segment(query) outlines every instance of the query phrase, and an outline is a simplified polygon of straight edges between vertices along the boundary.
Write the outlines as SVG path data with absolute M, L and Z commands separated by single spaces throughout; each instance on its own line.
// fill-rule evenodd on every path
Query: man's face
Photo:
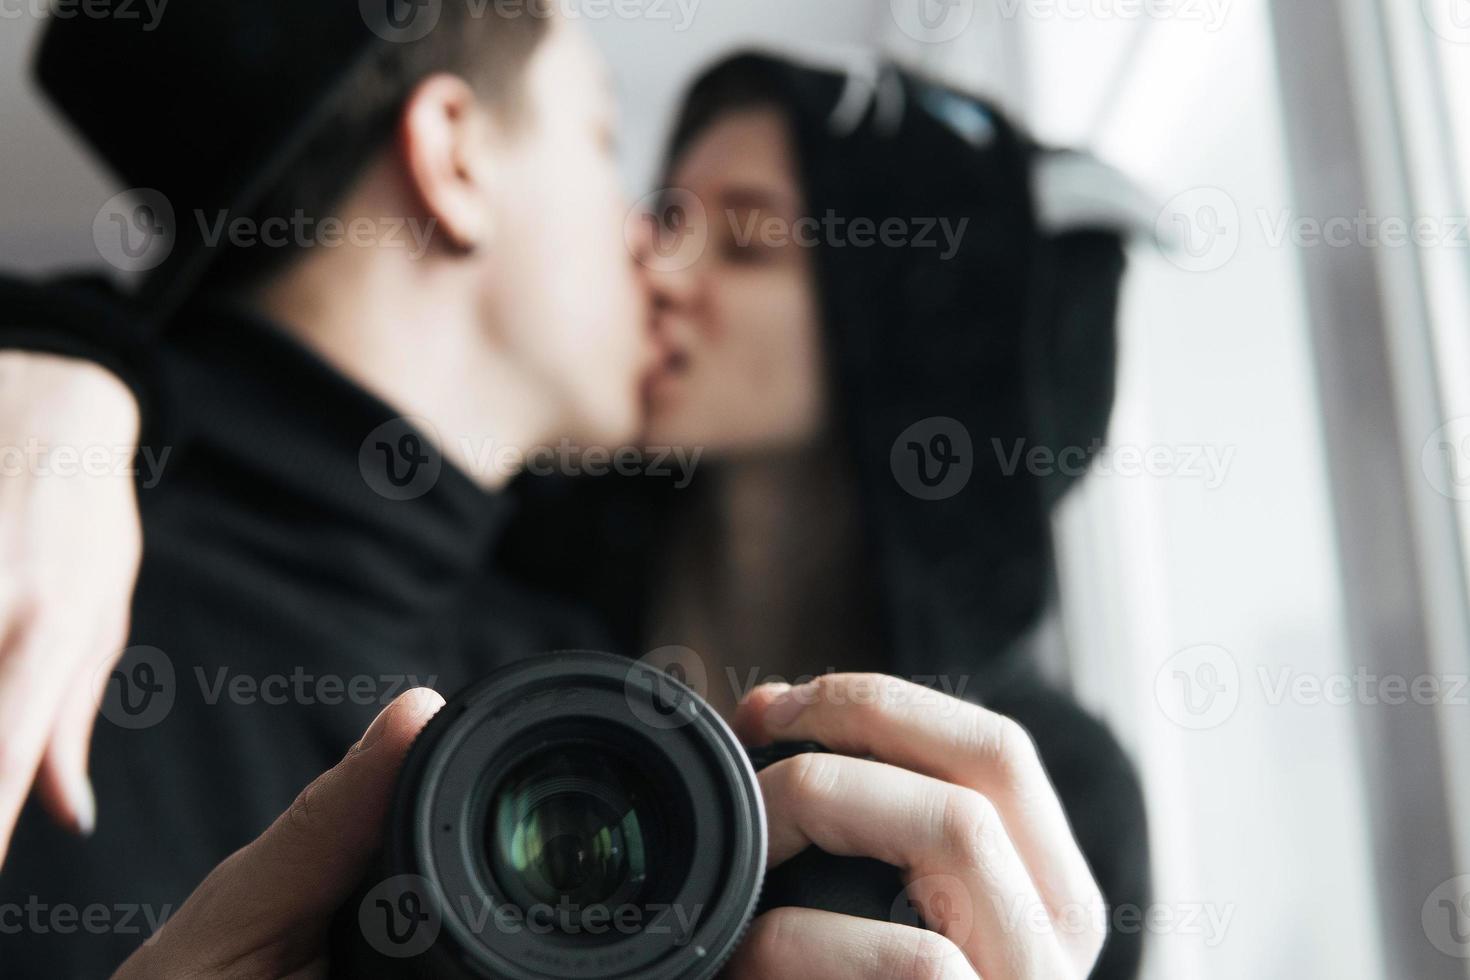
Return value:
M 546 438 L 568 438 L 585 446 L 619 445 L 638 431 L 640 379 L 652 360 L 645 287 L 623 234 L 627 209 L 613 144 L 614 108 L 600 57 L 580 28 L 557 18 L 526 68 L 524 121 L 500 156 L 492 179 L 497 195 L 492 247 L 487 250 L 485 315 L 499 347 L 538 392 L 545 392 L 543 430 Z

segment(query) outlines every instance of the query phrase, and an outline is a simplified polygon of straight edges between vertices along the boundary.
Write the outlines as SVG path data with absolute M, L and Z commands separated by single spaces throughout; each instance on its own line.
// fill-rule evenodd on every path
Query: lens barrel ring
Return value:
M 691 691 L 653 667 L 607 654 L 575 651 L 515 663 L 450 702 L 422 732 L 409 753 L 395 798 L 385 856 L 389 871 L 421 877 L 442 918 L 442 933 L 431 953 L 437 973 L 502 980 L 634 976 L 656 980 L 712 977 L 738 944 L 757 904 L 765 861 L 766 820 L 755 774 L 737 739 L 719 716 Z M 621 740 L 620 754 L 634 757 L 663 788 L 663 802 L 692 837 L 685 851 L 688 864 L 659 885 L 670 907 L 640 931 L 592 940 L 510 928 L 490 913 L 507 902 L 474 846 L 485 818 L 487 789 L 542 743 L 555 744 L 559 732 Z M 649 726 L 649 710 L 676 717 L 678 724 Z

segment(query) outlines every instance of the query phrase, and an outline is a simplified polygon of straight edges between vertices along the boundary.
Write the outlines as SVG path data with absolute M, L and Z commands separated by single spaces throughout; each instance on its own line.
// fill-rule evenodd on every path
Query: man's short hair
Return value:
M 525 111 L 523 78 L 527 64 L 548 32 L 552 10 L 549 0 L 524 0 L 511 5 L 445 0 L 435 28 L 417 42 L 380 44 L 344 84 L 324 120 L 248 217 L 257 229 L 268 221 L 290 223 L 298 213 L 317 226 L 342 203 L 376 155 L 390 142 L 407 101 L 418 84 L 435 73 L 446 72 L 462 76 L 480 92 L 492 110 L 510 125 L 519 124 Z M 210 291 L 240 291 L 259 286 L 291 264 L 304 250 L 294 240 L 276 248 L 258 241 L 251 247 L 232 246 L 213 263 L 202 287 Z

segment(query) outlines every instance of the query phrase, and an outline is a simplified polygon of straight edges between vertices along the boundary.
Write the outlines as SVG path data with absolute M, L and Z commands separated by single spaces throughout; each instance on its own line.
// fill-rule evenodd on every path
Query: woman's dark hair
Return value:
M 915 239 L 904 247 L 817 247 L 814 259 L 837 423 L 856 477 L 876 580 L 869 591 L 882 597 L 882 642 L 902 672 L 1000 670 L 1026 660 L 1001 657 L 1038 619 L 1050 595 L 1052 570 L 1047 497 L 1040 477 L 1003 465 L 1018 445 L 1025 453 L 1043 437 L 1033 413 L 1032 304 L 1039 240 L 1029 194 L 1030 144 L 987 106 L 985 142 L 974 145 L 924 105 L 941 89 L 911 74 L 890 70 L 877 79 L 868 114 L 847 129 L 836 126 L 833 111 L 853 83 L 849 77 L 751 53 L 726 60 L 695 82 L 672 133 L 670 165 L 712 124 L 730 112 L 772 106 L 789 121 L 808 216 L 903 220 L 916 229 L 945 220 L 966 225 L 952 256 Z M 894 447 L 902 432 L 936 419 L 952 420 L 969 435 L 973 473 L 963 490 L 945 499 L 919 499 L 895 472 Z M 899 110 L 885 119 L 879 85 L 899 94 Z
M 678 159 L 700 135 L 712 125 L 730 113 L 743 110 L 767 108 L 785 111 L 787 100 L 783 88 L 764 62 L 757 59 L 735 58 L 703 76 L 688 93 L 669 139 L 665 154 L 664 174 L 671 174 Z

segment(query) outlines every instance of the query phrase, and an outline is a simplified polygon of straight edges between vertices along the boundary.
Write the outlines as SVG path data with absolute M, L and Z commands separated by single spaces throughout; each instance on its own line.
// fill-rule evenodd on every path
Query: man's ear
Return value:
M 484 244 L 493 233 L 489 195 L 493 164 L 492 120 L 472 87 L 461 77 L 439 73 L 424 80 L 414 89 L 400 118 L 399 147 L 411 186 L 428 213 L 452 243 L 463 250 L 472 250 Z

